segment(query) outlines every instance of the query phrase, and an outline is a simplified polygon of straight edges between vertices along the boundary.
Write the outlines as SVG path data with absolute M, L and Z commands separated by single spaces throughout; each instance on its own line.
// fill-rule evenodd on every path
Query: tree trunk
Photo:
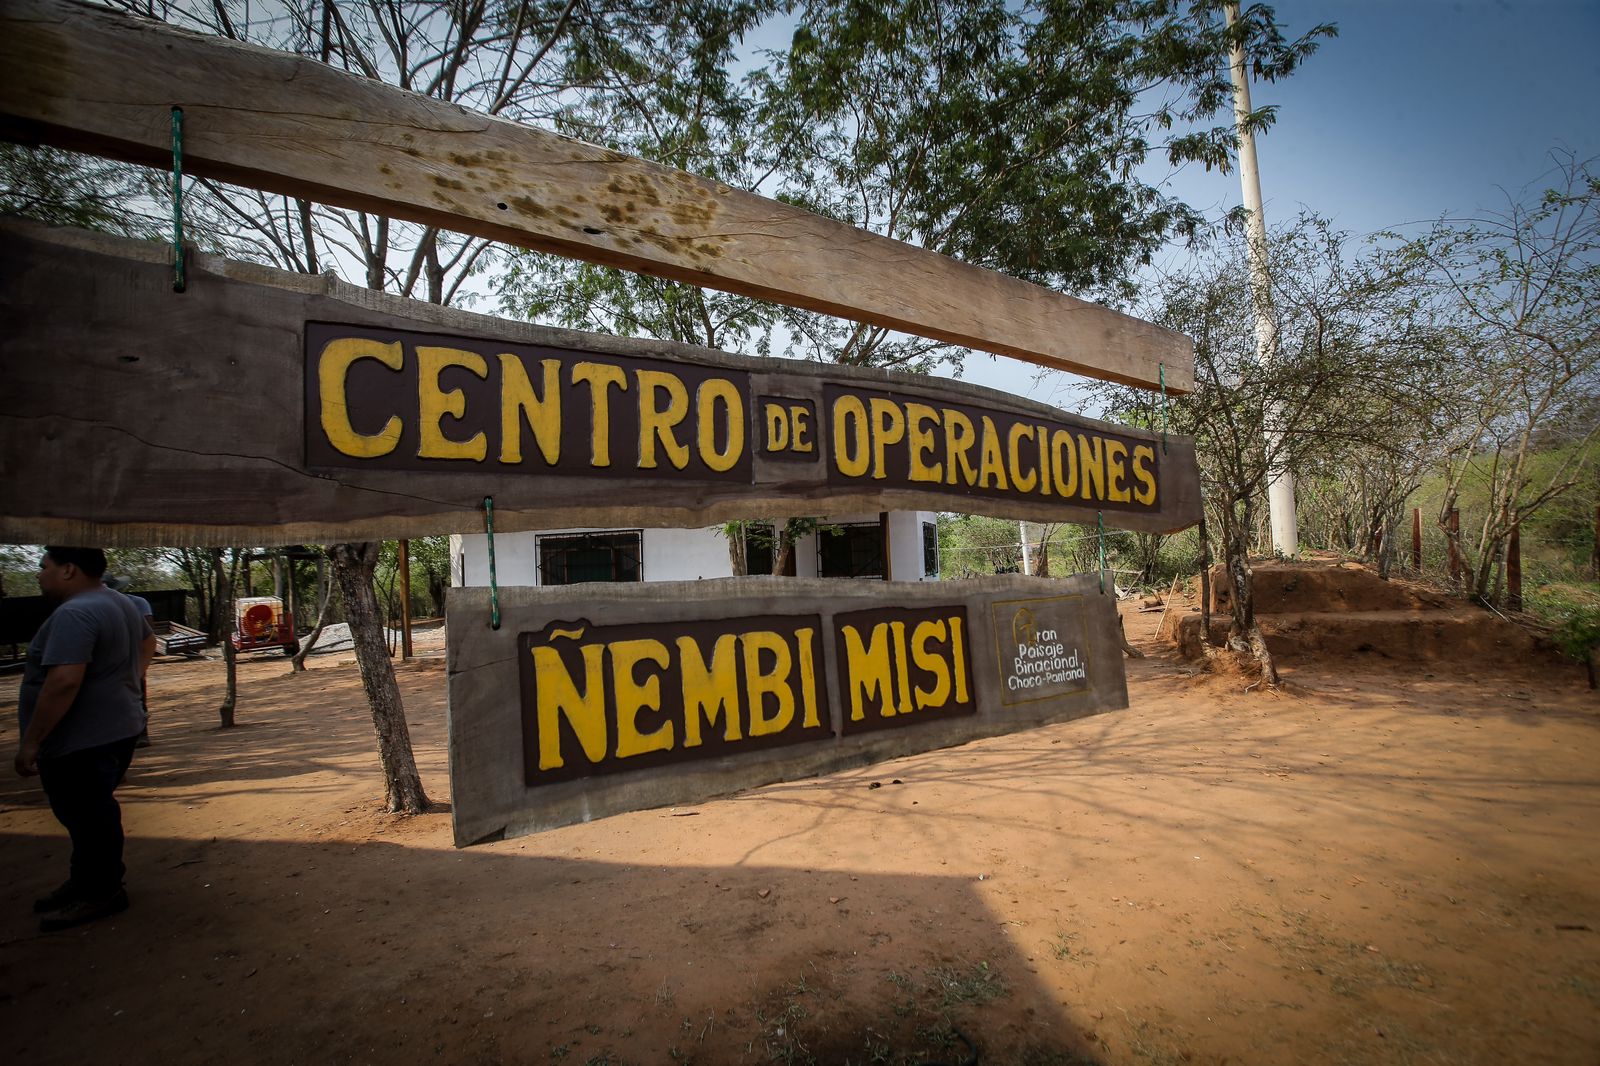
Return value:
M 1232 619 L 1228 642 L 1230 648 L 1238 653 L 1251 656 L 1260 666 L 1262 682 L 1270 686 L 1277 686 L 1281 682 L 1273 658 L 1254 617 L 1253 590 L 1253 574 L 1248 562 L 1248 524 L 1241 522 L 1239 528 L 1225 532 L 1226 565 L 1233 588 L 1230 603 Z
M 218 709 L 220 728 L 232 728 L 235 724 L 235 714 L 237 695 L 237 670 L 236 653 L 232 643 L 233 598 L 232 594 L 235 575 L 225 573 L 222 563 L 222 549 L 216 548 L 211 552 L 212 572 L 215 589 L 213 604 L 218 622 L 226 670 L 226 690 L 224 700 Z M 235 549 L 233 560 L 236 568 L 239 555 Z
M 301 647 L 292 658 L 292 672 L 305 672 L 305 658 L 316 645 L 329 617 L 332 601 L 332 578 L 326 563 L 319 561 L 318 570 L 318 584 L 319 600 L 318 613 L 314 626 L 301 643 Z
M 772 576 L 785 576 L 788 572 L 794 549 L 794 540 L 785 519 L 774 519 L 772 527 L 774 540 L 773 549 L 773 560 L 771 572 Z
M 426 812 L 430 805 L 416 768 L 400 694 L 386 647 L 373 580 L 381 546 L 375 542 L 333 544 L 328 551 L 343 600 L 373 721 L 386 788 L 386 810 L 392 813 L 417 814 Z
M 1201 547 L 1200 576 L 1201 641 L 1203 646 L 1209 646 L 1211 642 L 1210 630 L 1212 605 L 1211 601 L 1210 572 L 1212 561 L 1210 546 L 1205 520 L 1203 514 L 1199 524 L 1199 534 Z
M 1124 621 L 1119 610 L 1118 614 L 1119 636 L 1122 650 L 1127 657 L 1139 659 L 1145 658 L 1145 654 L 1130 643 L 1126 635 Z
M 727 542 L 731 568 L 733 576 L 748 576 L 747 542 L 744 522 L 728 522 L 723 528 Z

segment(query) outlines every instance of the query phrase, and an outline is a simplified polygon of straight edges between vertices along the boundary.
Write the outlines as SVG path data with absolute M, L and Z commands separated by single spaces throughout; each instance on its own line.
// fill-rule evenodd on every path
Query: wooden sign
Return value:
M 8 0 L 0 10 L 0 134 L 170 169 L 172 108 L 184 112 L 184 172 L 491 238 L 507 243 L 806 308 L 1100 378 L 1154 388 L 1162 377 L 1175 394 L 1193 389 L 1193 350 L 1188 338 L 1129 316 L 687 173 L 412 93 L 298 56 L 208 36 L 66 0 Z
M 501 627 L 490 628 L 487 589 L 453 589 L 448 635 L 449 743 L 455 840 L 461 846 L 636 809 L 697 802 L 710 796 L 960 743 L 1128 705 L 1114 598 L 1100 593 L 1097 574 L 1065 580 L 1005 578 L 905 586 L 840 580 L 739 578 L 710 581 L 501 589 Z
M 1069 415 L 1057 409 L 961 382 L 541 328 L 391 297 L 334 281 L 196 256 L 187 293 L 172 293 L 165 248 L 143 242 L 0 223 L 0 319 L 6 388 L 0 391 L 0 540 L 123 545 L 289 543 L 407 537 L 482 529 L 484 497 L 493 497 L 497 530 L 607 525 L 696 526 L 736 519 L 902 509 L 942 509 L 1038 520 L 1071 520 L 1166 533 L 1195 523 L 1201 510 L 1192 442 Z

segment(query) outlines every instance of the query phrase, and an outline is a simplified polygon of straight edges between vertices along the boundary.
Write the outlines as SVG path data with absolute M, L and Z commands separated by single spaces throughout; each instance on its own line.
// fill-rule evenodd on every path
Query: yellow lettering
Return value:
M 792 667 L 792 656 L 787 642 L 781 634 L 769 631 L 755 631 L 743 634 L 741 638 L 750 719 L 748 733 L 751 738 L 780 733 L 790 725 L 794 717 L 795 701 L 789 678 Z M 763 672 L 760 665 L 762 651 L 771 652 L 773 664 L 771 671 Z M 768 694 L 776 698 L 777 708 L 769 715 L 764 707 Z
M 802 405 L 792 405 L 789 410 L 792 427 L 792 437 L 793 441 L 792 450 L 798 453 L 809 453 L 813 451 L 814 441 L 810 435 L 811 426 L 810 421 L 811 414 L 808 408 Z
M 1049 432 L 1046 426 L 1035 426 L 1039 457 L 1039 474 L 1041 493 L 1044 497 L 1052 494 L 1052 484 L 1053 480 L 1050 459 Z
M 898 698 L 897 713 L 903 715 L 912 713 L 913 709 L 911 687 L 909 679 L 908 657 L 905 622 L 895 620 L 891 625 L 895 666 L 898 678 Z
M 836 399 L 832 415 L 835 465 L 845 477 L 862 477 L 870 466 L 869 432 L 866 409 L 858 397 L 847 394 Z
M 796 630 L 795 634 L 799 655 L 799 674 L 804 708 L 801 728 L 815 728 L 820 726 L 817 696 L 817 682 L 812 641 L 815 631 L 807 626 Z
M 487 453 L 487 436 L 481 430 L 466 441 L 453 441 L 443 435 L 441 421 L 446 414 L 460 419 L 465 413 L 466 402 L 464 392 L 459 389 L 441 390 L 438 378 L 446 368 L 460 367 L 483 379 L 488 379 L 487 361 L 479 354 L 446 347 L 417 346 L 416 350 L 419 368 L 418 390 L 420 415 L 418 456 L 423 458 L 483 460 Z
M 539 746 L 539 769 L 544 770 L 558 769 L 564 765 L 559 721 L 564 716 L 577 738 L 584 754 L 590 764 L 597 764 L 605 758 L 607 744 L 607 730 L 605 714 L 605 687 L 603 677 L 603 645 L 593 644 L 582 647 L 585 672 L 585 688 L 579 691 L 556 648 L 544 646 L 532 648 L 537 691 L 536 700 L 537 731 Z
M 914 660 L 919 670 L 934 675 L 935 680 L 932 689 L 914 688 L 917 709 L 942 707 L 947 701 L 951 692 L 951 676 L 942 656 L 928 649 L 929 642 L 936 640 L 942 643 L 946 637 L 946 626 L 942 620 L 927 620 L 918 624 L 913 632 L 911 647 Z
M 694 638 L 680 635 L 677 640 L 682 678 L 685 735 L 684 748 L 699 747 L 702 743 L 701 722 L 702 716 L 707 726 L 714 726 L 718 717 L 722 716 L 724 741 L 733 742 L 741 739 L 736 647 L 737 637 L 733 634 L 723 634 L 715 642 L 709 668 Z
M 1131 494 L 1126 484 L 1127 472 L 1125 462 L 1128 452 L 1126 446 L 1119 441 L 1109 438 L 1105 442 L 1105 459 L 1107 500 L 1114 502 L 1130 502 Z
M 660 676 L 654 672 L 641 684 L 635 674 L 639 663 L 651 662 L 664 669 L 670 662 L 668 648 L 658 640 L 646 638 L 614 642 L 610 646 L 613 686 L 617 720 L 616 757 L 627 758 L 650 752 L 671 750 L 674 743 L 674 724 L 669 720 L 650 733 L 639 733 L 636 717 L 640 710 L 659 710 L 661 706 Z
M 1016 423 L 1011 428 L 1008 435 L 1009 455 L 1009 467 L 1012 484 L 1017 492 L 1022 493 L 1031 492 L 1039 480 L 1038 470 L 1028 472 L 1025 481 L 1021 467 L 1020 445 L 1023 439 L 1031 437 L 1033 428 L 1023 423 Z
M 1081 498 L 1088 500 L 1105 500 L 1105 475 L 1103 449 L 1103 438 L 1079 433 L 1078 437 L 1080 464 Z
M 765 451 L 770 452 L 780 452 L 788 449 L 789 425 L 785 408 L 780 404 L 768 402 L 765 406 L 765 417 L 767 429 Z
M 698 449 L 702 462 L 714 472 L 724 472 L 736 465 L 742 455 L 745 445 L 746 422 L 743 401 L 735 384 L 727 379 L 710 378 L 697 388 L 696 403 L 698 430 Z M 716 408 L 720 404 L 723 408 L 728 430 L 725 448 L 720 452 L 715 449 Z
M 962 622 L 960 616 L 953 616 L 949 619 L 951 640 L 951 661 L 954 668 L 956 693 L 955 698 L 958 705 L 969 703 Z
M 870 401 L 873 435 L 873 478 L 879 480 L 886 479 L 885 458 L 886 447 L 904 440 L 905 420 L 898 403 L 873 396 Z
M 321 427 L 330 444 L 342 454 L 357 458 L 375 458 L 387 455 L 395 449 L 401 435 L 403 422 L 398 415 L 392 415 L 377 434 L 361 434 L 354 429 L 349 417 L 347 382 L 350 366 L 363 359 L 372 359 L 398 372 L 405 365 L 402 342 L 385 343 L 366 338 L 342 338 L 330 342 L 324 347 L 318 361 Z
M 522 461 L 522 426 L 524 418 L 533 432 L 535 441 L 547 466 L 555 466 L 559 462 L 561 438 L 560 360 L 546 359 L 542 361 L 542 395 L 535 393 L 523 362 L 514 355 L 503 353 L 498 356 L 501 367 L 502 389 L 500 463 L 517 464 Z
M 1155 462 L 1155 455 L 1153 447 L 1149 445 L 1138 445 L 1134 448 L 1132 461 L 1134 478 L 1140 485 L 1134 490 L 1133 499 L 1140 505 L 1149 506 L 1155 502 L 1157 491 L 1156 480 L 1153 473 L 1149 468 L 1149 464 Z
M 1051 437 L 1051 448 L 1053 459 L 1053 481 L 1058 495 L 1064 498 L 1070 498 L 1076 493 L 1078 480 L 1076 452 L 1072 435 L 1068 430 L 1056 430 Z
M 668 462 L 676 469 L 683 470 L 688 466 L 689 448 L 676 440 L 673 430 L 688 414 L 689 406 L 687 390 L 680 378 L 673 374 L 659 371 L 639 370 L 637 374 L 639 389 L 639 467 L 644 470 L 657 468 L 657 443 L 665 451 Z M 659 406 L 658 395 L 662 393 L 667 396 L 667 405 L 664 410 Z
M 592 435 L 591 450 L 591 465 L 595 467 L 607 467 L 611 465 L 610 451 L 609 388 L 614 386 L 624 393 L 627 389 L 626 376 L 621 368 L 614 365 L 590 362 L 574 364 L 571 374 L 572 383 L 586 383 L 590 386 Z
M 850 721 L 863 721 L 866 698 L 876 696 L 880 703 L 880 717 L 893 717 L 889 627 L 887 623 L 879 623 L 873 627 L 869 642 L 864 646 L 859 631 L 853 626 L 846 625 L 842 629 L 846 651 L 847 673 L 851 680 L 850 701 Z
M 989 481 L 993 477 L 995 487 L 1001 490 L 1008 489 L 999 434 L 991 417 L 986 415 L 982 419 L 983 432 L 982 437 L 981 472 L 977 487 L 984 488 L 989 487 Z
M 923 428 L 923 423 L 931 419 L 937 427 L 939 419 L 937 411 L 931 407 L 918 403 L 906 403 L 909 445 L 909 480 L 916 482 L 940 482 L 943 478 L 942 462 L 927 462 L 927 455 L 934 446 L 934 432 Z
M 958 465 L 961 478 L 968 487 L 977 483 L 978 474 L 969 457 L 969 453 L 976 440 L 973 424 L 967 416 L 959 411 L 947 408 L 943 410 L 948 468 L 946 476 L 946 484 L 957 485 Z

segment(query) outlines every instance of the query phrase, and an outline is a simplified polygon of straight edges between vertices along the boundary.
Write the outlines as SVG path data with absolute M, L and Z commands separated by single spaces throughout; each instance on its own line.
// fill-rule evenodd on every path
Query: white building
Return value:
M 698 528 L 570 529 L 495 534 L 496 583 L 502 586 L 541 586 L 593 581 L 667 581 L 729 577 L 734 575 L 729 548 L 721 527 Z M 920 511 L 823 518 L 819 530 L 797 541 L 793 557 L 793 576 L 912 581 L 939 579 L 936 514 Z M 452 585 L 488 586 L 487 537 L 481 533 L 450 536 Z M 758 543 L 751 543 L 750 573 L 768 573 L 772 556 Z

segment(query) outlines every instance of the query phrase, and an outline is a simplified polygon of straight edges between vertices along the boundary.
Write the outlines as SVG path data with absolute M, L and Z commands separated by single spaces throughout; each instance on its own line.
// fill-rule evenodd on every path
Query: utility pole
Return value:
M 1267 256 L 1267 241 L 1254 135 L 1248 124 L 1252 108 L 1243 47 L 1236 43 L 1230 49 L 1230 68 L 1234 91 L 1234 106 L 1239 147 L 1239 165 L 1243 202 L 1250 215 L 1247 222 L 1248 248 L 1255 313 L 1258 362 L 1265 367 L 1277 354 L 1277 328 L 1272 303 Z M 1276 462 L 1268 474 L 1268 504 L 1274 550 L 1287 557 L 1298 554 L 1297 520 L 1293 476 Z M 1268 402 L 1263 429 L 1268 455 L 1281 454 L 1282 433 L 1278 426 L 1277 403 Z M 1236 25 L 1240 16 L 1238 2 L 1228 2 L 1224 12 L 1229 29 Z

